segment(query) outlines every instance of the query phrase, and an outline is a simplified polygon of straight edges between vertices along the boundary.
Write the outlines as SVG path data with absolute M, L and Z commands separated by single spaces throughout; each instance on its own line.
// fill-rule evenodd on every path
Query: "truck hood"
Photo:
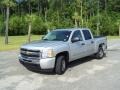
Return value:
M 47 48 L 53 48 L 53 49 L 57 47 L 60 47 L 64 45 L 67 45 L 67 42 L 59 41 L 33 41 L 33 42 L 26 44 L 22 45 L 21 48 L 30 49 L 35 49 L 39 50 Z

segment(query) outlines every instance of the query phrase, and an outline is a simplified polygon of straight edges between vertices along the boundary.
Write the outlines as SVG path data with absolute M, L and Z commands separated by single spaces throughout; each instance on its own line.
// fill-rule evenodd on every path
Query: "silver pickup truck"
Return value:
M 45 36 L 44 36 L 42 40 L 36 41 L 30 42 L 32 43 L 25 44 L 21 46 L 20 51 L 19 59 L 20 63 L 24 65 L 25 66 L 37 67 L 38 68 L 41 70 L 54 70 L 56 74 L 63 74 L 66 70 L 68 63 L 77 59 L 79 59 L 87 56 L 94 55 L 96 59 L 101 59 L 106 55 L 107 43 L 107 38 L 105 37 L 93 37 L 92 33 L 91 33 L 90 29 L 86 28 L 73 28 L 71 29 L 57 29 L 50 32 Z

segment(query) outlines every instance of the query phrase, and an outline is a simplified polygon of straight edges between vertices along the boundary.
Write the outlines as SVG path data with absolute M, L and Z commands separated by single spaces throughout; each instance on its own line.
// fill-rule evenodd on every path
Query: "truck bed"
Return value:
M 102 38 L 106 36 L 104 36 L 92 36 L 95 38 Z

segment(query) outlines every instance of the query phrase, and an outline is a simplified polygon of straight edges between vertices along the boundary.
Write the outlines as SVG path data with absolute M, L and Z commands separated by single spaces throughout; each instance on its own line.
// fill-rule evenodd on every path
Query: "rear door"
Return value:
M 95 46 L 92 34 L 89 30 L 82 30 L 82 32 L 84 36 L 85 43 L 86 49 L 85 48 L 86 52 L 85 50 L 86 55 L 90 55 L 94 53 L 94 48 L 95 48 L 94 44 Z

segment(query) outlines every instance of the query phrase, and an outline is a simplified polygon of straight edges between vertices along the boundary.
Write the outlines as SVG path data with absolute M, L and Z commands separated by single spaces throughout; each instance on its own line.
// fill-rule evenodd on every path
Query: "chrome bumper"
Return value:
M 29 64 L 35 64 L 40 65 L 40 68 L 43 69 L 53 69 L 55 65 L 55 57 L 51 58 L 41 59 L 37 60 L 33 59 L 35 60 L 31 59 L 26 59 L 19 56 L 20 63 L 21 62 Z

